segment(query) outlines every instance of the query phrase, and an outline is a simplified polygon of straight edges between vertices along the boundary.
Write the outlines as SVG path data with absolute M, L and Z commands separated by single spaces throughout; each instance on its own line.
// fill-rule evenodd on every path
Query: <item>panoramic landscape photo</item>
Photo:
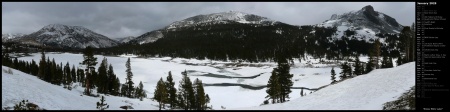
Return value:
M 205 2 L 33 2 L 2 2 L 2 110 L 415 110 L 415 2 Z

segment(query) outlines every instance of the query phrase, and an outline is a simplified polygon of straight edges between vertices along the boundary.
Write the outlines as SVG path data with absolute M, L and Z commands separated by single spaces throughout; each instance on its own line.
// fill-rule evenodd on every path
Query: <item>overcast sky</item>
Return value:
M 118 2 L 114 3 L 102 2 L 98 3 L 94 2 L 87 2 L 83 3 L 77 2 L 54 2 L 50 3 L 30 2 L 21 2 L 17 3 L 11 2 L 2 2 L 2 33 L 23 33 L 28 34 L 36 31 L 49 24 L 62 24 L 74 26 L 83 26 L 96 32 L 112 38 L 131 36 L 138 36 L 146 32 L 162 28 L 173 22 L 197 15 L 229 11 L 231 10 L 254 14 L 293 25 L 311 25 L 320 23 L 330 18 L 332 14 L 340 14 L 354 10 L 358 10 L 367 5 L 372 5 L 375 11 L 382 12 L 394 18 L 402 25 L 411 25 L 415 20 L 415 6 L 414 2 L 311 2 L 216 2 L 146 2 L 142 3 L 138 2 Z

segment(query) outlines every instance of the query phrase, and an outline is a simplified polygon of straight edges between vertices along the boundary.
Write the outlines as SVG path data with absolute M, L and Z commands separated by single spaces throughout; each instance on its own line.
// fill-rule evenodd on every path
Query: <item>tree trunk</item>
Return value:
M 89 73 L 90 75 L 89 70 L 86 75 L 86 80 L 85 78 L 86 82 L 86 95 L 90 95 L 90 91 L 89 82 Z

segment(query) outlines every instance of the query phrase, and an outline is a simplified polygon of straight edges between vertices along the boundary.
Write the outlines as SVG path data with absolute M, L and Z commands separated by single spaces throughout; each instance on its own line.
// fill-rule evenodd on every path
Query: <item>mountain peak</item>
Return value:
M 362 10 L 367 11 L 374 11 L 374 8 L 370 5 L 368 5 L 364 7 L 363 6 Z
M 25 37 L 29 39 L 33 39 L 41 43 L 54 46 L 56 47 L 69 48 L 84 48 L 88 46 L 90 46 L 96 48 L 100 48 L 109 47 L 117 45 L 117 42 L 105 36 L 92 31 L 92 30 L 85 28 L 81 26 L 71 26 L 60 24 L 49 24 L 38 31 L 26 36 Z
M 375 34 L 380 33 L 399 33 L 403 27 L 393 18 L 381 12 L 375 11 L 373 7 L 370 5 L 366 5 L 368 6 L 364 6 L 361 10 L 351 11 L 346 13 L 340 14 L 333 14 L 330 19 L 325 21 L 322 23 L 318 24 L 318 26 L 331 27 L 336 27 L 338 31 L 337 30 L 337 35 L 335 37 L 341 38 L 340 37 L 344 36 L 344 32 L 352 31 L 357 33 L 353 36 L 355 37 L 368 40 L 368 38 L 362 38 L 365 37 L 376 37 Z
M 230 10 L 232 11 L 221 12 L 208 14 L 204 14 L 191 17 L 178 21 L 175 22 L 166 27 L 166 29 L 171 29 L 183 27 L 187 27 L 201 24 L 205 23 L 212 24 L 225 24 L 229 22 L 230 21 L 232 21 L 240 23 L 262 24 L 263 23 L 272 23 L 276 22 L 265 17 L 263 17 L 256 15 L 242 12 L 238 11 Z
M 378 16 L 378 14 L 371 5 L 368 5 L 364 7 L 361 9 L 363 12 L 366 12 L 372 15 L 377 16 Z

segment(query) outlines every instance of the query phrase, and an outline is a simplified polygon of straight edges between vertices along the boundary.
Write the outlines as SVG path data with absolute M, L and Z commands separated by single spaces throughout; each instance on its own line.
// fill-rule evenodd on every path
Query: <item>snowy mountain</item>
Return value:
M 117 38 L 115 39 L 120 43 L 125 43 L 130 41 L 131 40 L 135 39 L 137 37 L 131 36 L 127 36 L 129 37 Z
M 159 39 L 164 37 L 163 33 L 162 35 L 162 30 L 156 30 L 154 31 L 148 32 L 129 41 L 131 43 L 137 43 L 141 44 L 154 42 L 155 41 Z
M 360 10 L 354 11 L 350 11 L 350 12 L 338 15 L 337 14 L 333 14 L 330 19 L 323 22 L 316 26 L 331 27 L 337 27 L 337 31 L 334 37 L 339 38 L 346 36 L 353 35 L 357 38 L 362 39 L 374 38 L 377 33 L 398 33 L 402 30 L 403 26 L 398 23 L 395 19 L 383 13 L 374 10 L 374 8 L 370 5 L 364 7 Z
M 379 110 L 383 109 L 383 104 L 387 102 L 395 100 L 401 96 L 405 92 L 415 85 L 415 63 L 411 62 L 394 68 L 380 69 L 375 70 L 367 74 L 352 78 L 336 84 L 331 85 L 306 96 L 295 99 L 285 103 L 277 104 L 271 104 L 257 107 L 241 108 L 237 108 L 240 110 L 307 110 Z
M 133 40 L 131 41 L 134 43 L 144 44 L 145 43 L 150 43 L 164 37 L 164 34 L 161 32 L 168 31 L 176 31 L 183 28 L 192 27 L 197 27 L 197 26 L 201 27 L 222 24 L 229 24 L 235 22 L 243 24 L 253 24 L 268 25 L 272 25 L 276 24 L 280 22 L 269 19 L 265 17 L 257 16 L 259 15 L 250 14 L 242 12 L 234 11 L 227 11 L 229 12 L 224 12 L 208 14 L 204 15 L 199 15 L 191 17 L 178 21 L 174 22 L 162 29 L 157 30 L 149 32 L 146 33 L 140 36 Z
M 24 35 L 24 39 L 31 39 L 36 40 L 36 41 L 47 45 L 48 46 L 60 47 L 65 48 L 84 48 L 88 46 L 90 46 L 94 48 L 101 48 L 114 46 L 118 44 L 116 41 L 109 38 L 103 35 L 94 32 L 88 29 L 81 26 L 70 26 L 59 24 L 51 24 L 44 27 L 38 31 L 25 36 Z
M 13 39 L 20 38 L 26 34 L 18 33 L 15 34 L 9 33 L 6 34 L 2 34 L 2 42 L 5 42 Z
M 183 27 L 187 27 L 196 25 L 204 23 L 215 24 L 224 24 L 229 22 L 227 21 L 233 21 L 246 24 L 272 24 L 276 22 L 265 17 L 257 16 L 259 15 L 250 14 L 242 12 L 234 11 L 230 11 L 226 12 L 215 13 L 204 15 L 199 15 L 195 16 L 179 21 L 177 21 L 173 23 L 166 27 L 166 29 L 171 29 Z

